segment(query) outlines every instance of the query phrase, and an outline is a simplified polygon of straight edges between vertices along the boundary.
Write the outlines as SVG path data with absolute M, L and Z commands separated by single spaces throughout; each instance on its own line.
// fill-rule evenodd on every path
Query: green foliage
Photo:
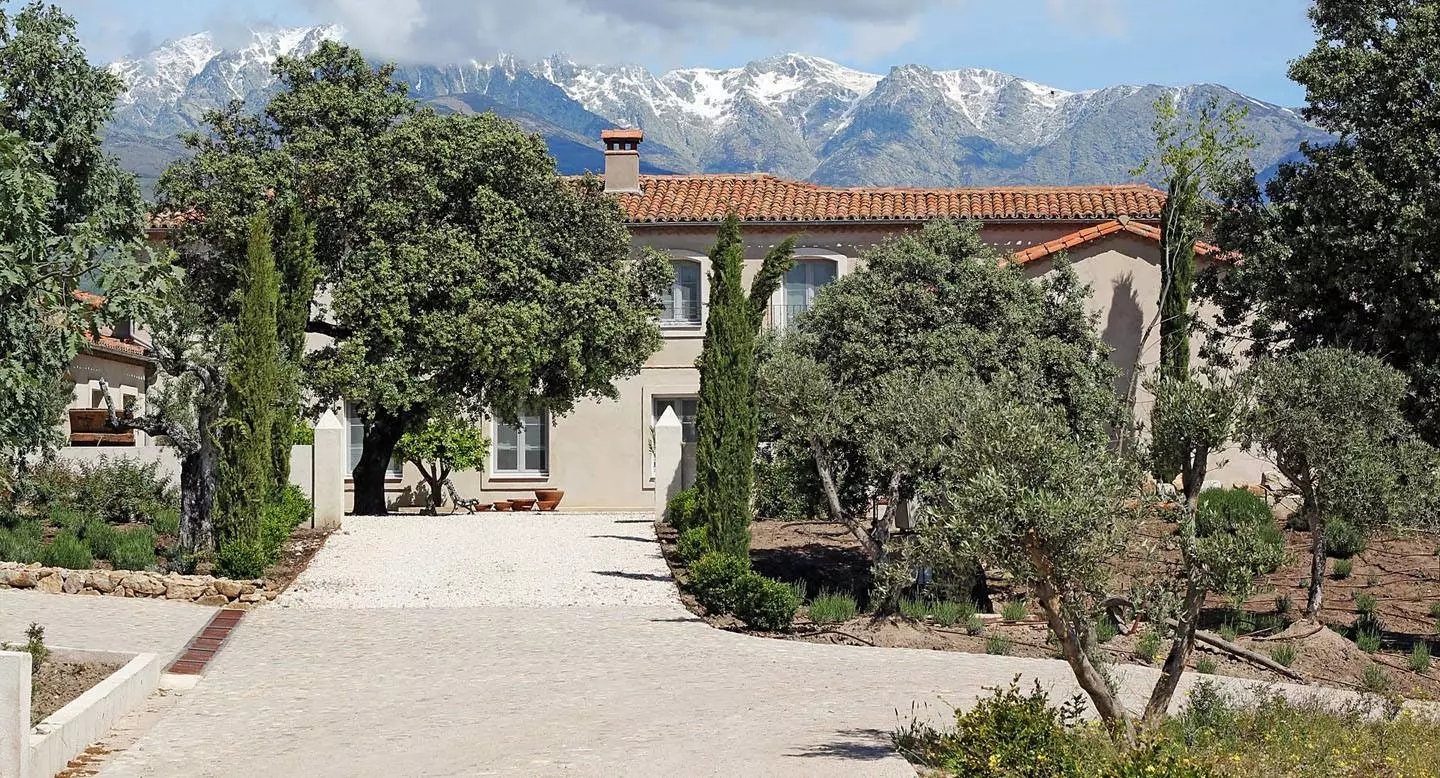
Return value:
M 1418 641 L 1414 645 L 1410 654 L 1407 659 L 1407 667 L 1413 672 L 1421 674 L 1428 672 L 1431 662 L 1431 653 L 1429 644 L 1424 641 Z
M 702 522 L 699 511 L 698 492 L 693 488 L 680 490 L 668 500 L 664 515 L 665 521 L 678 531 L 684 532 L 697 526 Z
M 893 734 L 894 747 L 914 762 L 955 775 L 976 778 L 1011 778 L 1024 775 L 1039 778 L 1080 776 L 1080 751 L 1068 730 L 1077 724 L 1084 706 L 1076 699 L 1058 708 L 1051 706 L 1048 695 L 1037 682 L 1032 693 L 1022 694 L 1018 676 L 1007 688 L 995 689 L 990 697 L 981 697 L 969 711 L 956 710 L 954 730 L 942 732 L 916 718 Z
M 1333 575 L 1338 579 L 1347 579 L 1352 575 L 1353 569 L 1353 562 L 1349 559 L 1337 559 L 1332 566 Z
M 26 521 L 9 528 L 0 528 L 0 561 L 19 562 L 28 564 L 40 561 L 41 551 L 41 540 L 43 529 L 38 522 Z
M 1001 612 L 1002 618 L 1006 621 L 1019 621 L 1025 619 L 1029 614 L 1028 608 L 1024 602 L 1020 600 L 1012 600 L 1004 603 L 1001 608 Z
M 935 621 L 942 627 L 949 627 L 966 622 L 975 614 L 976 610 L 974 604 L 967 601 L 940 600 L 934 603 L 932 610 Z
M 159 473 L 157 462 L 145 462 L 122 456 L 103 456 L 94 461 L 69 462 L 53 461 L 29 471 L 20 484 L 20 497 L 33 507 L 54 517 L 59 511 L 84 513 L 110 523 L 129 523 L 149 521 L 158 513 L 178 507 L 178 494 L 172 481 Z
M 261 537 L 269 551 L 273 562 L 278 559 L 285 543 L 295 528 L 310 520 L 313 510 L 311 503 L 299 488 L 292 484 L 288 484 L 264 507 L 261 518 Z
M 154 262 L 142 239 L 143 207 L 134 178 L 101 148 L 101 135 L 124 84 L 104 67 L 91 66 L 79 42 L 74 19 L 54 5 L 28 3 L 12 14 L 0 8 L 0 201 L 5 215 L 0 229 L 0 398 L 0 491 L 10 492 L 12 481 L 33 454 L 46 454 L 59 444 L 59 425 L 74 384 L 64 372 L 85 344 L 85 334 L 127 318 L 143 319 L 154 310 L 156 294 L 174 278 L 166 262 Z M 108 296 L 100 305 L 74 295 L 83 286 Z
M 217 538 L 221 546 L 239 539 L 253 540 L 258 536 L 261 512 L 274 487 L 271 438 L 281 379 L 277 367 L 279 356 L 276 329 L 278 282 L 272 248 L 273 233 L 268 219 L 258 215 L 251 220 L 245 264 L 240 275 L 239 306 L 225 392 L 226 418 L 222 421 L 221 452 L 216 493 Z
M 1199 674 L 1211 675 L 1215 674 L 1218 668 L 1218 664 L 1214 658 L 1207 656 L 1203 656 L 1196 661 L 1195 669 Z
M 854 597 L 850 594 L 822 590 L 809 605 L 807 610 L 809 618 L 817 624 L 828 624 L 844 622 L 855 618 L 858 613 L 858 606 Z
M 1440 602 L 1433 602 L 1429 604 L 1429 613 L 1432 618 L 1440 619 Z
M 1283 617 L 1289 615 L 1292 609 L 1292 602 L 1290 596 L 1281 594 L 1276 596 L 1275 601 L 1275 605 L 1277 614 Z
M 1109 642 L 1117 636 L 1118 632 L 1115 622 L 1107 615 L 1101 617 L 1095 625 L 1095 635 L 1097 643 L 1104 644 Z
M 739 601 L 739 593 L 737 589 L 740 579 L 750 572 L 749 559 L 712 550 L 689 567 L 692 589 L 701 605 L 713 613 L 734 613 Z
M 967 633 L 972 636 L 979 636 L 984 634 L 985 628 L 985 621 L 978 615 L 971 615 L 965 622 L 965 628 Z
M 265 571 L 273 561 L 273 555 L 270 548 L 259 538 L 238 538 L 220 547 L 215 558 L 215 569 L 219 576 L 236 579 L 257 579 L 263 576 Z
M 41 666 L 49 659 L 51 653 L 44 641 L 44 627 L 32 621 L 25 631 L 26 643 L 22 646 L 13 646 L 8 643 L 0 644 L 0 650 L 10 651 L 15 650 L 23 651 L 30 654 L 32 662 L 32 675 L 38 674 Z
M 1258 447 L 1299 490 L 1310 527 L 1328 534 L 1328 523 L 1341 518 L 1364 537 L 1380 526 L 1401 522 L 1414 507 L 1425 505 L 1424 490 L 1411 483 L 1421 446 L 1400 410 L 1407 391 L 1405 376 L 1376 359 L 1340 349 L 1321 348 L 1255 364 L 1247 376 L 1247 404 L 1242 416 L 1242 445 Z M 1311 580 L 1306 615 L 1314 616 L 1320 604 L 1324 578 L 1318 574 Z M 1313 555 L 1323 561 L 1328 543 L 1312 544 Z
M 170 509 L 162 509 L 153 516 L 151 525 L 157 534 L 173 537 L 179 536 L 180 516 L 178 511 Z
M 116 546 L 121 531 L 109 524 L 95 519 L 91 519 L 82 525 L 80 536 L 95 559 L 113 560 Z
M 900 615 L 906 618 L 919 621 L 923 621 L 929 616 L 930 610 L 930 606 L 928 602 L 922 599 L 917 598 L 901 597 L 898 602 L 898 611 Z
M 429 486 L 430 509 L 436 510 L 445 498 L 443 485 L 453 472 L 482 469 L 491 443 L 480 431 L 475 420 L 455 408 L 431 415 L 420 428 L 406 432 L 399 440 L 395 448 L 396 457 L 416 465 Z
M 1354 601 L 1356 613 L 1366 616 L 1373 616 L 1377 613 L 1378 602 L 1375 596 L 1365 592 L 1362 592 L 1355 595 Z
M 1013 650 L 1013 641 L 1008 637 L 999 634 L 995 634 L 988 637 L 986 643 L 986 653 L 993 655 L 1010 655 Z
M 716 549 L 734 555 L 748 554 L 755 455 L 758 443 L 758 414 L 755 395 L 755 358 L 757 323 L 753 321 L 743 278 L 744 250 L 739 218 L 732 214 L 722 224 L 717 242 L 710 252 L 711 269 L 705 343 L 697 364 L 701 378 L 696 423 L 696 487 L 700 513 L 710 529 L 711 542 Z
M 1366 532 L 1356 524 L 1337 517 L 1326 521 L 1324 529 L 1326 552 L 1329 557 L 1344 560 L 1348 560 L 1364 551 L 1368 546 L 1369 538 Z
M 1372 625 L 1357 627 L 1355 634 L 1355 642 L 1357 646 L 1366 653 L 1374 653 L 1380 649 L 1382 644 L 1382 638 L 1380 630 Z
M 1218 633 L 1221 638 L 1228 641 L 1233 642 L 1239 637 L 1240 631 L 1237 625 L 1232 622 L 1227 622 L 1218 628 Z
M 275 265 L 278 282 L 278 292 L 276 301 L 277 379 L 276 403 L 271 432 L 272 460 L 271 466 L 272 486 L 279 490 L 289 483 L 291 449 L 295 444 L 313 444 L 313 430 L 301 419 L 302 367 L 305 352 L 305 337 L 310 318 L 310 308 L 321 273 L 316 256 L 314 229 L 300 207 L 291 199 L 283 207 L 275 209 L 276 233 Z
M 1282 643 L 1270 651 L 1271 658 L 1281 665 L 1286 667 L 1290 667 L 1296 659 L 1297 653 L 1295 646 L 1291 643 Z
M 57 533 L 50 543 L 41 548 L 40 561 L 42 565 L 79 570 L 89 569 L 92 565 L 92 556 L 85 543 L 69 530 Z
M 959 446 L 954 431 L 978 386 L 1013 386 L 1055 410 L 1073 436 L 1099 444 L 1120 414 L 1107 348 L 1095 332 L 1086 288 L 1063 263 L 1041 280 L 1032 281 L 1001 252 L 981 239 L 978 225 L 940 222 L 888 240 L 866 253 L 863 268 L 825 287 L 807 314 L 790 329 L 760 366 L 760 394 L 776 438 L 792 449 L 819 456 L 815 466 L 833 481 L 841 519 L 855 524 L 872 559 L 884 554 L 867 529 L 875 496 L 909 496 L 929 482 L 940 482 L 941 463 Z
M 1391 679 L 1389 675 L 1380 665 L 1372 663 L 1366 666 L 1361 676 L 1361 687 L 1364 691 L 1377 694 L 1387 693 L 1391 687 Z
M 1142 633 L 1136 644 L 1134 652 L 1137 657 L 1148 663 L 1153 664 L 1156 660 L 1164 637 L 1155 629 L 1149 629 Z
M 149 570 L 156 566 L 157 537 L 155 531 L 148 527 L 139 527 L 117 532 L 114 538 L 110 559 L 114 568 L 118 570 Z
M 1265 498 L 1255 495 L 1244 489 L 1211 489 L 1200 493 L 1198 502 L 1196 535 L 1203 537 L 1231 531 L 1234 526 L 1245 524 L 1267 525 L 1275 529 L 1275 536 L 1280 537 L 1273 515 Z
M 757 516 L 784 521 L 804 521 L 813 519 L 824 514 L 825 510 L 820 498 L 820 487 L 814 463 L 808 451 L 800 450 L 782 441 L 772 444 L 756 458 L 754 470 L 755 512 Z
M 735 586 L 736 598 L 734 613 L 748 626 L 754 629 L 776 632 L 788 630 L 801 603 L 790 585 L 763 576 L 752 571 L 740 576 Z
M 680 534 L 677 544 L 677 553 L 682 561 L 688 564 L 694 562 L 713 550 L 709 541 L 709 527 L 705 525 L 698 525 L 686 530 Z

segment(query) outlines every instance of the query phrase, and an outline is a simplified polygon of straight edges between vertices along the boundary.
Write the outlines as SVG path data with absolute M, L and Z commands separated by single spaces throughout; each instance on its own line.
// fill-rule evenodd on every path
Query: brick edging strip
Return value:
M 205 627 L 187 645 L 181 656 L 169 666 L 167 673 L 187 675 L 199 675 L 219 651 L 247 611 L 227 608 L 218 610 Z

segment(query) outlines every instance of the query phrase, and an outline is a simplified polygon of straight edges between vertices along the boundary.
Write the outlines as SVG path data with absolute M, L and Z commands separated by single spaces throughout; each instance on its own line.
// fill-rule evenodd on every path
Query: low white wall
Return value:
M 16 651 L 0 651 L 0 776 L 29 776 L 30 749 L 27 736 L 30 730 L 29 720 L 31 707 L 31 657 L 28 653 Z
M 158 655 L 55 648 L 51 660 L 123 664 L 119 669 L 80 696 L 36 725 L 28 739 L 30 751 L 28 778 L 48 778 L 65 769 L 70 760 L 104 737 L 117 719 L 139 706 L 158 687 L 162 662 Z

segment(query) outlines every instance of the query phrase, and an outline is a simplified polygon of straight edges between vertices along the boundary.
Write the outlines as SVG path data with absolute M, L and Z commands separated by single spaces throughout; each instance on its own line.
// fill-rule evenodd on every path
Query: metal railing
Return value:
M 783 330 L 793 325 L 797 318 L 809 310 L 812 306 L 808 303 L 802 304 L 770 306 L 769 322 L 771 327 L 779 330 Z
M 660 324 L 671 326 L 698 326 L 703 322 L 702 305 L 698 300 L 678 304 L 672 300 L 662 301 L 662 311 L 660 317 Z

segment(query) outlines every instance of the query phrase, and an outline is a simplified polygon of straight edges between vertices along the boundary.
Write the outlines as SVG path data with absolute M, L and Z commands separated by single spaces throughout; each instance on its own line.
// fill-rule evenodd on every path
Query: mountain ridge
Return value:
M 839 186 L 1067 185 L 1128 182 L 1153 145 L 1150 130 L 1155 99 L 1168 97 L 1190 114 L 1212 99 L 1248 106 L 1247 128 L 1260 140 L 1251 163 L 1267 173 L 1306 142 L 1329 138 L 1290 110 L 1211 83 L 1178 87 L 1126 85 L 1072 92 L 982 67 L 938 71 L 919 64 L 896 65 L 883 74 L 861 71 L 812 55 L 788 52 L 731 68 L 679 68 L 657 74 L 636 65 L 580 65 L 558 54 L 531 63 L 503 54 L 494 61 L 397 65 L 396 77 L 408 83 L 411 96 L 442 111 L 495 111 L 544 136 L 564 173 L 601 167 L 599 130 L 609 126 L 641 127 L 647 133 L 641 156 L 647 172 L 706 173 L 757 172 Z M 142 57 L 120 60 L 108 67 L 128 83 L 110 127 L 110 147 L 149 184 L 178 152 L 175 134 L 200 129 L 202 113 L 239 99 L 258 106 L 274 86 L 268 69 L 278 55 L 305 55 L 326 39 L 344 39 L 341 27 L 329 26 L 255 29 L 246 45 L 225 48 L 206 32 L 168 41 Z

